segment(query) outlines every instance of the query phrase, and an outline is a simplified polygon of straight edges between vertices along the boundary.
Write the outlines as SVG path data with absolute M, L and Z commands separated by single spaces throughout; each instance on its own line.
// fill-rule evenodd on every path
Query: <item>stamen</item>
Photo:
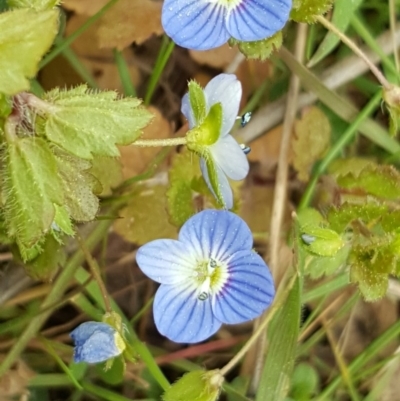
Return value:
M 204 292 L 202 292 L 198 297 L 199 300 L 201 301 L 205 301 L 209 297 L 208 293 Z
M 241 116 L 241 126 L 243 127 L 248 124 L 250 120 L 252 115 L 252 112 L 247 112 Z
M 214 259 L 210 259 L 210 260 L 209 264 L 211 268 L 213 268 L 217 267 L 217 263 Z
M 245 145 L 246 144 L 240 144 L 240 146 L 242 150 L 246 155 L 250 153 L 251 152 L 251 148 L 250 147 Z

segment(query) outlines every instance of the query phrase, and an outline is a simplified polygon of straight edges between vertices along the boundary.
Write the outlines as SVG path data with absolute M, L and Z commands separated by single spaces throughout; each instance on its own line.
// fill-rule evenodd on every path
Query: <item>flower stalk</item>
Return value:
M 133 143 L 132 144 L 133 146 L 146 147 L 162 147 L 173 146 L 186 145 L 187 142 L 186 137 L 176 137 L 178 138 L 158 139 L 147 139 L 137 140 Z

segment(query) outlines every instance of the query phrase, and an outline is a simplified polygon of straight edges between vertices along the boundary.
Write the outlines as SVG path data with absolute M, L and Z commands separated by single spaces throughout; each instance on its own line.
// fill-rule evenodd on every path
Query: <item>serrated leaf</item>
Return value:
M 344 176 L 338 177 L 337 182 L 340 187 L 351 189 L 357 189 L 365 191 L 366 194 L 370 194 L 384 199 L 397 200 L 400 196 L 400 172 L 395 167 L 387 165 L 368 165 L 357 175 L 350 173 Z
M 152 115 L 144 108 L 140 106 L 141 100 L 134 98 L 118 98 L 117 93 L 112 91 L 100 92 L 91 92 L 85 84 L 68 91 L 63 91 L 59 89 L 55 89 L 45 94 L 44 99 L 50 106 L 42 111 L 45 117 L 39 130 L 45 134 L 48 139 L 74 155 L 89 160 L 95 155 L 119 157 L 119 151 L 115 144 L 124 145 L 133 143 L 141 134 L 144 127 L 150 122 Z
M 54 204 L 62 205 L 63 201 L 63 186 L 57 173 L 57 163 L 45 140 L 38 138 L 27 137 L 20 139 L 16 139 L 7 145 L 5 163 L 2 180 L 2 194 L 4 206 L 4 215 L 9 236 L 15 239 L 19 246 L 23 260 L 27 256 L 26 251 L 35 245 L 49 229 L 54 220 L 55 212 Z
M 343 239 L 337 232 L 327 228 L 323 228 L 315 226 L 308 226 L 301 229 L 301 236 L 306 247 L 308 251 L 317 255 L 322 256 L 334 256 L 345 244 Z
M 30 8 L 35 10 L 38 11 L 48 10 L 53 8 L 61 3 L 61 0 L 8 0 L 8 5 L 9 3 L 10 8 Z
M 335 0 L 334 8 L 331 23 L 338 29 L 342 32 L 345 33 L 352 17 L 355 11 L 362 2 L 364 0 Z M 329 30 L 327 34 L 307 65 L 310 68 L 315 65 L 330 53 L 336 46 L 340 41 L 339 37 Z
M 293 7 L 290 16 L 294 21 L 298 22 L 302 22 L 311 24 L 316 22 L 316 17 L 324 14 L 331 9 L 334 0 L 294 0 Z
M 62 232 L 68 235 L 72 236 L 75 234 L 69 214 L 65 207 L 57 205 L 54 205 L 55 209 L 55 214 L 54 221 L 52 225 L 53 235 L 56 235 L 57 232 Z
M 350 246 L 344 246 L 333 256 L 318 256 L 309 254 L 305 258 L 305 266 L 304 273 L 309 276 L 313 279 L 317 279 L 321 277 L 326 275 L 328 276 L 332 274 L 337 273 L 344 265 L 345 267 L 349 254 Z
M 201 172 L 197 160 L 195 161 L 192 154 L 186 151 L 175 155 L 168 173 L 169 181 L 169 185 L 166 193 L 167 199 L 167 205 L 171 223 L 178 227 L 182 226 L 191 216 L 195 214 L 196 210 L 195 206 L 193 202 L 194 194 L 192 186 L 193 179 L 200 176 Z
M 194 81 L 190 81 L 188 85 L 188 91 L 191 109 L 196 125 L 200 125 L 206 117 L 207 111 L 206 106 L 206 102 L 204 92 L 202 88 L 198 83 Z
M 327 215 L 327 219 L 332 229 L 339 233 L 344 232 L 347 227 L 355 220 L 361 220 L 364 224 L 368 225 L 381 219 L 388 211 L 387 206 L 373 203 L 368 203 L 360 205 L 356 204 L 345 203 L 338 208 L 331 208 Z
M 1 34 L 0 43 L 0 92 L 10 95 L 29 89 L 30 85 L 28 78 L 34 77 L 38 69 L 38 64 L 42 57 L 50 47 L 57 33 L 59 12 L 56 9 L 38 12 L 31 9 L 20 9 L 0 14 L 0 30 Z
M 63 206 L 72 219 L 81 222 L 92 221 L 96 216 L 99 206 L 99 200 L 92 192 L 101 192 L 101 186 L 99 182 L 89 171 L 91 167 L 91 163 L 74 156 L 54 146 L 53 151 L 55 155 L 60 178 L 62 179 L 64 191 Z
M 347 158 L 345 159 L 338 159 L 332 162 L 329 167 L 328 172 L 336 178 L 342 177 L 352 173 L 356 177 L 366 168 L 369 166 L 378 166 L 373 160 L 362 158 Z
M 331 129 L 330 124 L 328 119 L 322 111 L 316 107 L 311 107 L 303 117 L 295 123 L 295 135 L 292 140 L 293 158 L 293 167 L 297 170 L 299 179 L 306 182 L 309 178 L 309 175 L 311 168 L 315 162 L 321 158 L 330 146 Z
M 166 188 L 160 184 L 153 187 L 139 187 L 126 207 L 120 211 L 120 218 L 115 222 L 114 227 L 115 231 L 128 241 L 141 245 L 158 238 L 176 238 L 177 232 L 175 227 L 169 222 L 168 215 L 166 211 L 166 199 L 165 194 Z
M 196 370 L 185 374 L 176 382 L 166 390 L 162 397 L 163 401 L 215 401 L 218 399 L 222 383 L 224 379 L 218 370 L 210 371 Z
M 37 280 L 46 281 L 51 281 L 58 269 L 60 265 L 64 263 L 66 259 L 66 255 L 64 249 L 56 239 L 50 234 L 48 234 L 43 244 L 41 253 L 34 259 L 28 263 L 23 266 L 28 275 Z
M 390 133 L 393 137 L 397 133 L 400 116 L 400 86 L 392 85 L 388 88 L 384 88 L 382 94 L 383 100 L 384 98 L 388 111 L 389 111 Z
M 283 304 L 270 324 L 268 342 L 269 346 L 256 396 L 256 401 L 270 401 L 283 400 L 289 391 L 291 375 L 295 360 L 298 336 L 300 324 L 301 306 L 301 287 L 300 278 L 296 275 L 289 286 L 286 300 Z
M 122 172 L 122 168 L 120 160 L 116 158 L 101 156 L 95 156 L 91 162 L 92 166 L 89 172 L 101 183 L 102 191 L 98 194 L 101 196 L 111 195 L 112 189 L 117 187 L 121 183 L 123 179 Z
M 282 45 L 283 40 L 282 31 L 279 31 L 271 37 L 256 41 L 246 42 L 242 42 L 232 38 L 228 41 L 231 46 L 237 44 L 240 51 L 246 58 L 251 59 L 257 59 L 263 61 L 269 58 L 273 52 L 279 49 Z

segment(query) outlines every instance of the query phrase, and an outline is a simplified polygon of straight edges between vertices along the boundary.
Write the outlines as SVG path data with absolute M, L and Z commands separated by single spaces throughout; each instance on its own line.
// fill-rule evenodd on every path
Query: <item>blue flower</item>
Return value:
M 121 354 L 124 350 L 126 346 L 124 341 L 119 333 L 111 326 L 105 323 L 95 322 L 85 322 L 72 331 L 70 335 L 75 344 L 74 353 L 74 361 L 76 362 L 99 363 L 115 357 Z
M 255 41 L 270 37 L 278 31 L 282 29 L 287 22 L 292 5 L 292 0 L 165 0 L 162 11 L 162 24 L 166 33 L 180 46 L 197 50 L 206 50 L 218 47 L 225 43 L 232 37 L 240 41 Z
M 241 147 L 229 133 L 237 119 L 242 93 L 242 87 L 236 76 L 232 74 L 220 74 L 211 80 L 203 90 L 194 82 L 189 83 L 189 92 L 183 96 L 181 110 L 188 121 L 190 130 L 187 134 L 187 148 L 201 155 L 200 164 L 201 170 L 208 187 L 222 206 L 228 209 L 233 208 L 233 194 L 227 177 L 233 180 L 242 180 L 247 176 L 249 169 L 248 160 Z
M 237 324 L 256 318 L 270 305 L 274 297 L 274 286 L 272 277 L 266 264 L 260 256 L 252 250 L 253 239 L 250 229 L 242 219 L 229 211 L 219 210 L 205 210 L 190 218 L 181 228 L 178 240 L 162 239 L 153 241 L 139 248 L 136 258 L 140 268 L 148 277 L 161 284 L 155 296 L 153 307 L 154 319 L 159 332 L 175 342 L 184 343 L 193 343 L 203 341 L 215 333 L 222 324 Z

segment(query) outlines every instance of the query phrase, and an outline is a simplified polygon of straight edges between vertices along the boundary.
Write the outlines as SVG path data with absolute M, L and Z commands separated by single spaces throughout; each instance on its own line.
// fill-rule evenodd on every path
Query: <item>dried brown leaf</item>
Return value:
M 141 173 L 147 168 L 149 163 L 160 150 L 160 148 L 154 147 L 149 147 L 145 148 L 132 146 L 125 146 L 119 148 L 121 155 L 121 160 L 123 168 L 122 170 L 124 178 L 126 179 Z M 154 114 L 154 118 L 150 124 L 143 130 L 144 132 L 142 139 L 156 139 L 154 138 L 163 139 L 171 136 L 171 128 L 169 123 L 162 115 L 160 111 L 153 107 L 149 107 L 149 111 Z
M 156 2 L 149 0 L 120 0 L 117 4 L 110 9 L 100 20 L 100 27 L 98 33 L 100 47 L 105 48 L 115 48 L 122 50 L 134 42 L 140 45 L 154 34 L 159 36 L 164 32 L 161 23 L 161 11 L 162 5 L 160 2 Z
M 229 65 L 238 53 L 239 52 L 237 48 L 231 48 L 227 43 L 217 48 L 205 51 L 198 51 L 190 50 L 189 53 L 192 59 L 198 63 L 202 65 L 207 65 L 216 68 L 222 69 Z
M 91 16 L 95 14 L 104 6 L 110 1 L 108 0 L 65 0 L 61 3 L 63 7 L 69 10 L 75 11 L 77 14 L 81 14 Z

